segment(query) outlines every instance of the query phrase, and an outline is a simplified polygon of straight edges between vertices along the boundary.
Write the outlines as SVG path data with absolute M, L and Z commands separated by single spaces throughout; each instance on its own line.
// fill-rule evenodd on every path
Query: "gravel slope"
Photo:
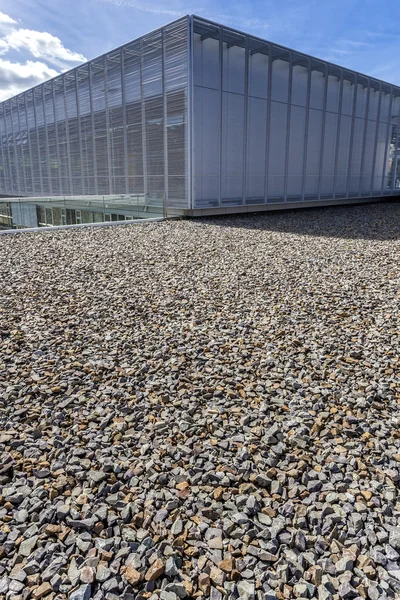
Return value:
M 272 214 L 9 236 L 0 236 L 0 599 L 160 599 L 196 598 L 260 600 L 314 598 L 319 600 L 400 598 L 400 381 L 399 377 L 400 253 L 400 203 Z

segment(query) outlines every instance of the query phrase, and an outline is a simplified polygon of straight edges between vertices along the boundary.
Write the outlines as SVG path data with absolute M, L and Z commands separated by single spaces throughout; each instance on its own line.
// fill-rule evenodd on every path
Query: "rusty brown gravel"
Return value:
M 0 600 L 36 598 L 86 600 L 210 598 L 214 600 L 353 599 L 381 600 L 400 597 L 400 382 L 399 378 L 400 252 L 400 203 L 116 227 L 0 237 Z

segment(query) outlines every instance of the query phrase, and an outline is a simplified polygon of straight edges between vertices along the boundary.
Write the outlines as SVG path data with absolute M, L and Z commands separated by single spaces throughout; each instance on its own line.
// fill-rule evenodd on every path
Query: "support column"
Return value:
M 140 41 L 140 79 L 141 101 L 141 113 L 142 135 L 142 146 L 143 168 L 143 186 L 145 198 L 145 203 L 147 202 L 148 190 L 148 180 L 147 157 L 147 140 L 146 121 L 145 98 L 144 92 L 143 71 L 143 59 L 144 47 L 143 38 Z
M 4 129 L 1 134 L 1 149 L 2 159 L 4 178 L 4 183 L 5 187 L 4 192 L 9 195 L 9 190 L 11 190 L 9 179 L 10 179 L 8 171 L 8 162 L 5 157 L 5 150 L 3 142 L 4 139 L 8 140 L 7 139 L 5 132 L 6 131 L 5 126 L 5 108 L 3 104 L 3 109 L 1 117 L 3 120 Z
M 38 164 L 39 175 L 40 187 L 40 194 L 42 195 L 44 194 L 43 187 L 42 164 L 41 158 L 41 154 L 39 140 L 39 135 L 37 117 L 36 94 L 36 88 L 33 89 L 33 101 L 36 135 L 37 148 Z M 35 192 L 36 194 L 36 189 Z
M 67 156 L 68 172 L 70 184 L 70 195 L 73 195 L 73 186 L 71 166 L 71 161 L 69 131 L 69 121 L 67 108 L 66 95 L 66 83 L 64 75 L 63 80 L 64 101 L 65 119 L 66 132 L 67 152 Z
M 80 107 L 79 88 L 78 69 L 75 69 L 75 88 L 76 96 L 77 118 L 77 124 L 79 147 L 80 173 L 81 173 L 81 186 L 82 194 L 85 195 L 85 184 L 83 168 L 83 160 L 82 137 L 81 131 L 80 112 Z
M 59 195 L 62 195 L 62 189 L 61 168 L 60 170 L 61 165 L 59 147 L 59 142 L 58 129 L 56 109 L 55 93 L 54 84 L 54 79 L 51 83 L 52 87 L 52 96 L 53 106 L 54 124 L 56 144 L 57 166 L 58 173 L 59 187 Z
M 13 154 L 15 171 L 16 175 L 16 179 L 18 195 L 21 195 L 20 174 L 19 171 L 18 158 L 16 148 L 16 143 L 14 131 L 13 120 L 13 116 L 12 99 L 10 102 L 10 120 L 11 132 L 13 144 Z M 17 107 L 17 115 L 18 113 L 18 105 Z
M 368 118 L 370 98 L 370 80 L 368 77 L 367 94 L 367 98 L 365 114 L 364 130 L 363 135 L 362 149 L 361 164 L 360 170 L 359 191 L 359 197 L 363 196 L 362 195 L 362 185 L 364 168 L 365 156 L 366 139 L 367 135 L 368 122 Z
M 45 96 L 44 85 L 41 86 L 42 92 L 42 106 L 43 110 L 44 128 L 46 144 L 46 160 L 47 166 L 48 182 L 49 195 L 52 196 L 52 190 L 51 169 L 50 165 L 49 144 L 47 126 L 46 110 L 45 101 Z
M 219 183 L 218 204 L 219 208 L 222 204 L 222 182 L 223 148 L 223 31 L 222 27 L 219 27 L 219 59 L 220 81 L 219 116 L 220 135 L 219 148 Z
M 305 131 L 303 153 L 302 183 L 302 189 L 301 193 L 302 199 L 303 203 L 305 199 L 305 192 L 306 172 L 307 164 L 308 142 L 309 119 L 310 113 L 310 107 L 311 85 L 311 78 L 312 66 L 311 59 L 308 59 L 307 86 L 306 108 L 305 121 Z
M 125 190 L 126 195 L 129 193 L 128 175 L 128 154 L 127 131 L 127 125 L 126 102 L 126 95 L 125 76 L 124 61 L 125 55 L 124 50 L 125 49 L 121 48 L 120 53 L 121 77 L 121 85 L 122 107 L 123 134 L 124 160 L 124 168 Z
M 188 91 L 187 96 L 188 100 L 187 113 L 187 145 L 188 149 L 187 172 L 188 208 L 194 209 L 195 199 L 195 195 L 194 146 L 194 92 L 193 88 L 194 84 L 194 32 L 193 15 L 188 17 L 188 74 Z
M 34 184 L 33 167 L 32 152 L 31 143 L 30 132 L 28 116 L 27 101 L 27 95 L 25 92 L 24 96 L 25 116 L 27 134 L 28 146 L 29 150 L 30 166 L 30 171 L 32 188 L 32 192 L 34 195 Z
M 242 195 L 242 205 L 246 205 L 247 189 L 247 184 L 248 140 L 248 118 L 249 88 L 249 39 L 246 34 L 245 43 L 245 71 L 244 94 L 244 124 L 243 147 L 243 172 Z
M 388 150 L 390 145 L 391 129 L 391 117 L 393 102 L 393 88 L 394 87 L 390 86 L 390 99 L 388 113 L 388 118 L 386 132 L 386 138 L 385 151 L 383 165 L 383 169 L 381 187 L 381 195 L 384 195 L 385 179 L 387 176 L 387 160 Z
M 18 96 L 16 100 L 17 106 L 17 117 L 18 123 L 19 137 L 21 152 L 20 150 L 22 165 L 22 170 L 24 185 L 24 192 L 26 195 L 27 191 L 26 176 L 25 162 L 25 158 L 23 149 L 22 136 L 21 122 L 20 117 L 20 97 Z
M 108 100 L 108 85 L 107 62 L 107 58 L 105 55 L 104 60 L 104 84 L 105 92 L 104 90 L 105 98 L 105 108 L 106 128 L 107 150 L 108 175 L 109 177 L 109 194 L 112 195 L 113 193 L 113 187 L 112 164 L 111 148 L 110 131 L 109 115 Z
M 271 103 L 272 81 L 272 48 L 271 44 L 268 44 L 268 71 L 267 94 L 267 124 L 266 141 L 265 164 L 264 191 L 264 201 L 267 205 L 268 201 L 269 168 L 270 144 L 270 132 L 271 110 Z
M 347 189 L 346 198 L 349 198 L 351 178 L 352 154 L 353 154 L 354 138 L 355 123 L 357 103 L 358 83 L 358 77 L 357 73 L 355 74 L 354 91 L 353 99 L 352 116 L 351 131 L 350 135 L 349 154 L 348 160 L 347 181 Z
M 163 136 L 164 180 L 164 195 L 166 206 L 164 206 L 164 212 L 168 204 L 169 192 L 169 184 L 168 175 L 169 171 L 168 162 L 168 138 L 167 121 L 168 117 L 167 112 L 167 101 L 165 81 L 165 28 L 163 28 L 161 32 L 162 54 L 162 90 L 163 112 Z
M 338 111 L 337 130 L 335 149 L 334 177 L 333 182 L 333 195 L 334 200 L 336 197 L 337 176 L 340 140 L 340 135 L 342 116 L 343 94 L 343 89 L 344 85 L 343 78 L 343 69 L 341 69 L 340 74 L 340 90 Z
M 382 98 L 382 84 L 380 81 L 379 90 L 379 96 L 377 116 L 376 124 L 376 128 L 374 148 L 374 153 L 372 165 L 371 184 L 370 189 L 371 187 L 370 196 L 373 196 L 375 173 L 376 164 L 377 148 L 379 134 L 380 122 L 380 118 Z
M 400 106 L 399 108 L 399 112 L 397 120 L 397 128 L 395 140 L 395 150 L 393 160 L 393 172 L 391 190 L 391 194 L 393 195 L 394 193 L 395 185 L 397 177 L 397 167 L 398 153 L 400 138 Z
M 97 165 L 96 142 L 94 120 L 94 109 L 93 94 L 92 71 L 92 63 L 88 63 L 88 78 L 89 88 L 90 104 L 91 118 L 92 140 L 93 161 L 94 171 L 95 193 L 98 196 L 98 174 Z
M 329 73 L 329 69 L 327 64 L 325 64 L 325 73 L 324 92 L 323 109 L 323 113 L 321 131 L 320 161 L 319 162 L 318 188 L 318 200 L 321 200 L 322 179 L 323 164 L 324 154 L 324 142 L 326 126 L 326 117 L 327 101 L 328 93 Z
M 287 193 L 289 170 L 289 158 L 290 136 L 290 132 L 291 110 L 292 88 L 293 66 L 293 54 L 290 50 L 289 55 L 289 74 L 288 95 L 287 118 L 286 142 L 285 155 L 285 167 L 284 190 L 284 202 L 287 202 Z

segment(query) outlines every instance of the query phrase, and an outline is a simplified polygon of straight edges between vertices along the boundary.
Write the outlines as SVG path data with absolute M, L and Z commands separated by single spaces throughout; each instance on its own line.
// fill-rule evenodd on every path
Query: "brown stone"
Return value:
M 218 501 L 219 501 L 222 499 L 224 492 L 224 488 L 223 488 L 220 486 L 216 488 L 213 494 L 214 499 Z
M 133 586 L 137 585 L 141 580 L 143 575 L 132 566 L 131 565 L 127 567 L 125 572 L 125 576 L 128 582 Z
M 187 580 L 183 580 L 182 583 L 186 591 L 188 596 L 192 596 L 193 592 L 193 585 L 191 581 Z
M 210 592 L 211 583 L 209 575 L 206 573 L 201 573 L 198 578 L 198 586 L 205 596 L 208 596 Z
M 45 533 L 48 535 L 55 535 L 61 532 L 61 526 L 59 525 L 53 524 L 49 524 L 46 526 Z
M 32 596 L 34 599 L 38 599 L 42 598 L 53 591 L 51 585 L 47 582 L 46 582 L 42 584 L 37 588 L 32 591 Z
M 150 567 L 147 571 L 145 577 L 146 581 L 153 581 L 161 577 L 164 572 L 165 568 L 164 563 L 159 559 L 157 559 Z
M 232 572 L 235 566 L 235 562 L 232 556 L 228 556 L 218 564 L 218 567 L 222 570 L 229 573 Z
M 189 487 L 189 483 L 186 481 L 176 484 L 176 488 L 179 490 L 183 490 Z
M 211 569 L 210 573 L 210 577 L 213 583 L 217 585 L 223 586 L 226 577 L 222 570 L 214 566 Z

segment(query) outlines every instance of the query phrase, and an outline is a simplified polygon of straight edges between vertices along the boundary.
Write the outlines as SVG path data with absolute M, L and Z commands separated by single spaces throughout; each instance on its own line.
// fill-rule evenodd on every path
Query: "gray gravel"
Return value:
M 399 378 L 400 252 L 400 204 L 376 205 L 191 221 L 179 221 L 119 227 L 0 237 L 0 599 L 177 599 L 188 598 L 280 600 L 314 598 L 319 600 L 400 598 L 400 382 Z

